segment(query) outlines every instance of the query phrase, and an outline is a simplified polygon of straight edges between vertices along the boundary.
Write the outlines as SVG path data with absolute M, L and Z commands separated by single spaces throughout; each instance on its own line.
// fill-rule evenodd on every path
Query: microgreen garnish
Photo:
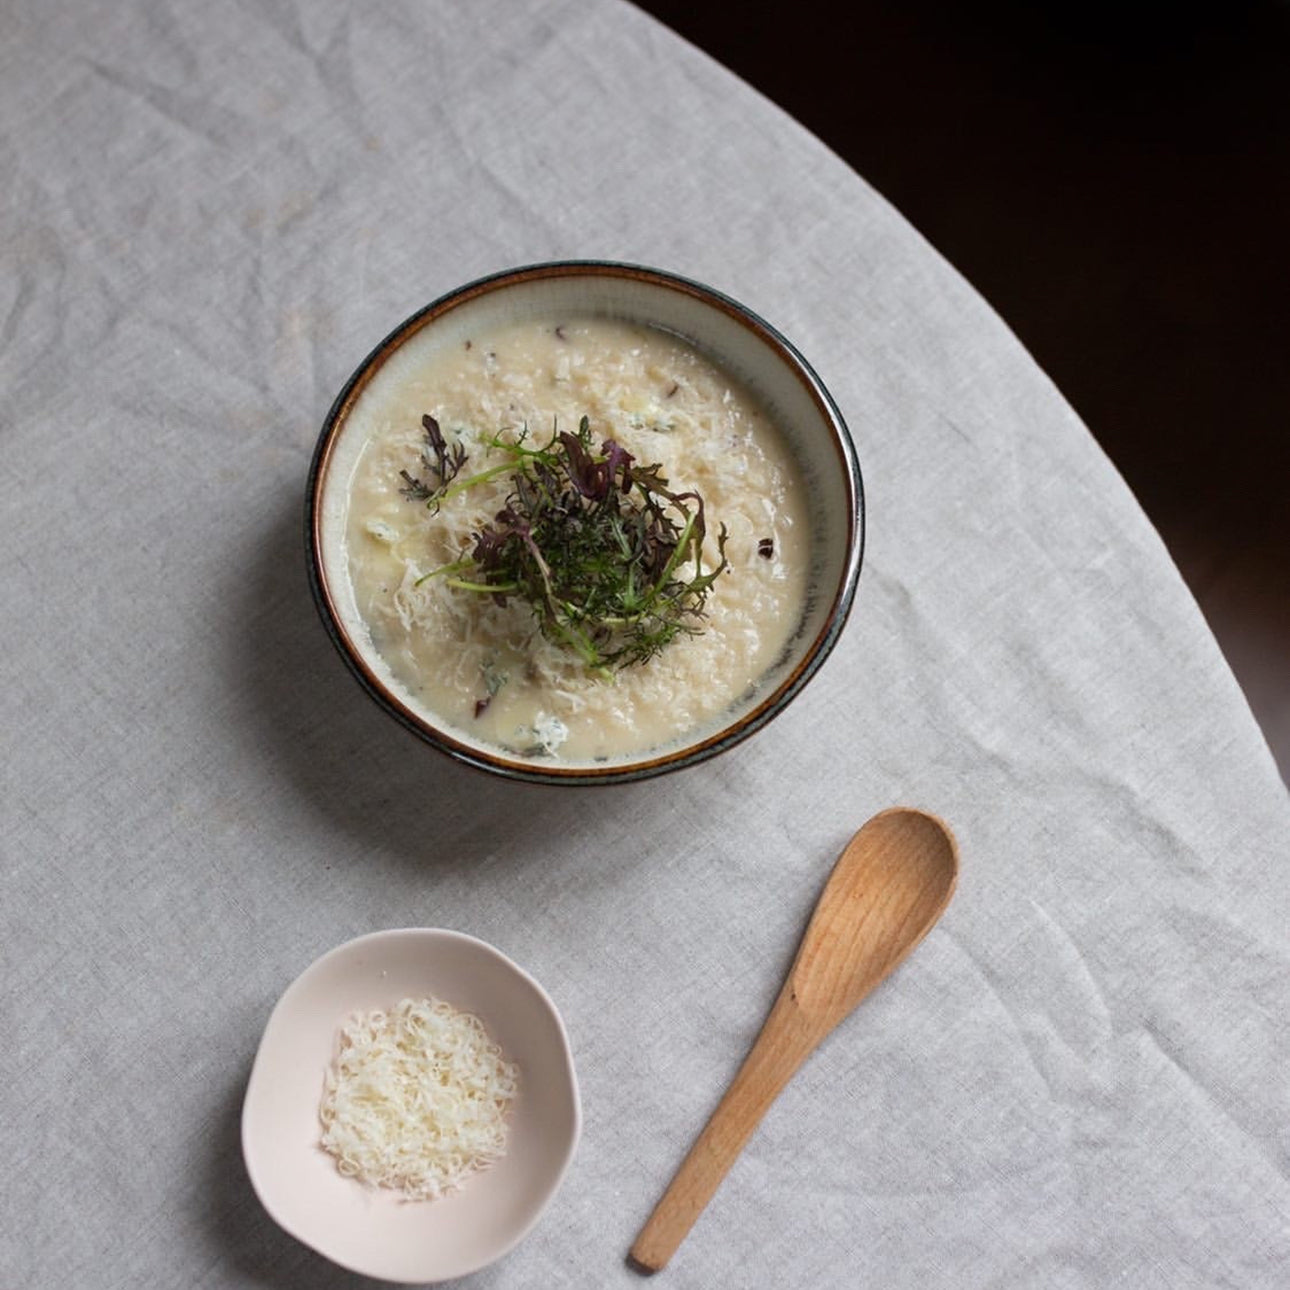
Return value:
M 647 661 L 680 635 L 700 634 L 707 598 L 715 580 L 727 567 L 725 525 L 716 538 L 716 565 L 706 569 L 702 560 L 706 529 L 703 498 L 695 491 L 671 491 L 658 463 L 643 465 L 610 437 L 595 447 L 588 417 L 582 417 L 577 434 L 555 428 L 544 447 L 527 447 L 527 432 L 514 443 L 495 437 L 489 444 L 505 461 L 448 485 L 461 463 L 424 499 L 430 507 L 508 471 L 510 491 L 492 521 L 476 532 L 471 553 L 422 577 L 442 577 L 453 588 L 506 601 L 513 595 L 528 603 L 544 636 L 573 650 L 590 669 L 600 671 Z
M 466 449 L 459 441 L 449 448 L 436 419 L 428 414 L 422 417 L 423 434 L 422 460 L 424 467 L 438 482 L 431 484 L 401 469 L 400 474 L 405 482 L 399 491 L 407 498 L 435 505 L 467 459 Z

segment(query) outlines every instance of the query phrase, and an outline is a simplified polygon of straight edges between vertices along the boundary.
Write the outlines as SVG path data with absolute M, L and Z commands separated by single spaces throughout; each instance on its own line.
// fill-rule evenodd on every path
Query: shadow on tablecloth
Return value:
M 286 785 L 344 835 L 394 853 L 417 869 L 451 864 L 464 854 L 525 855 L 521 841 L 538 837 L 558 838 L 570 811 L 617 809 L 637 797 L 665 791 L 660 780 L 587 789 L 513 783 L 460 765 L 407 732 L 364 693 L 329 640 L 307 584 L 303 510 L 298 496 L 285 496 L 259 532 L 246 535 L 244 599 L 233 608 L 227 653 L 228 684 L 238 710 L 233 733 L 247 744 L 242 755 L 263 761 L 265 774 Z

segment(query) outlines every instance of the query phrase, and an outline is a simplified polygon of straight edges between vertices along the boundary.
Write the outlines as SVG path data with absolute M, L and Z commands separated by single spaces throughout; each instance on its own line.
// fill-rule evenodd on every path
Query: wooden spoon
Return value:
M 663 1269 L 713 1195 L 768 1108 L 809 1054 L 922 940 L 946 907 L 957 881 L 957 848 L 950 830 L 936 817 L 911 809 L 895 808 L 876 815 L 855 834 L 840 857 L 820 897 L 783 988 L 747 1058 L 630 1250 L 629 1262 L 648 1274 Z

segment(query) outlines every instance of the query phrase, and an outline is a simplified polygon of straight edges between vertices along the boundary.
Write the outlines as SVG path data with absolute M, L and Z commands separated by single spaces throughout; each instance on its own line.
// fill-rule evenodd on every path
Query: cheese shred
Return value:
M 339 1173 L 371 1185 L 401 1191 L 407 1200 L 433 1199 L 460 1187 L 470 1174 L 505 1154 L 506 1114 L 517 1090 L 518 1068 L 508 1060 L 477 1018 L 436 999 L 403 999 L 395 1008 L 354 1015 L 341 1028 L 339 1054 L 326 1075 L 320 1117 L 323 1127 L 321 1146 L 336 1159 Z

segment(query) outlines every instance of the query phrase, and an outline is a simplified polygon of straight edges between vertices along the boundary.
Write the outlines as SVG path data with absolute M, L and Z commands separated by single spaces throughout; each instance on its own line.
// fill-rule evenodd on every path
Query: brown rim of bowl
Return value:
M 840 410 L 806 359 L 781 333 L 746 306 L 707 285 L 664 271 L 634 264 L 599 260 L 567 260 L 541 263 L 505 270 L 470 282 L 436 299 L 398 325 L 364 358 L 340 392 L 325 418 L 308 473 L 305 521 L 309 579 L 315 602 L 331 640 L 368 695 L 408 730 L 452 758 L 476 769 L 531 783 L 566 785 L 621 783 L 649 778 L 703 762 L 743 741 L 771 721 L 807 683 L 830 654 L 845 625 L 853 603 L 864 553 L 864 488 L 856 452 Z M 460 742 L 445 730 L 432 727 L 378 679 L 341 623 L 322 563 L 319 497 L 338 433 L 354 403 L 391 354 L 424 327 L 473 299 L 522 282 L 565 277 L 634 279 L 689 296 L 718 309 L 752 333 L 786 363 L 834 431 L 832 441 L 848 491 L 847 559 L 824 625 L 791 672 L 752 711 L 698 743 L 631 763 L 567 767 L 523 761 L 501 752 L 484 752 Z

